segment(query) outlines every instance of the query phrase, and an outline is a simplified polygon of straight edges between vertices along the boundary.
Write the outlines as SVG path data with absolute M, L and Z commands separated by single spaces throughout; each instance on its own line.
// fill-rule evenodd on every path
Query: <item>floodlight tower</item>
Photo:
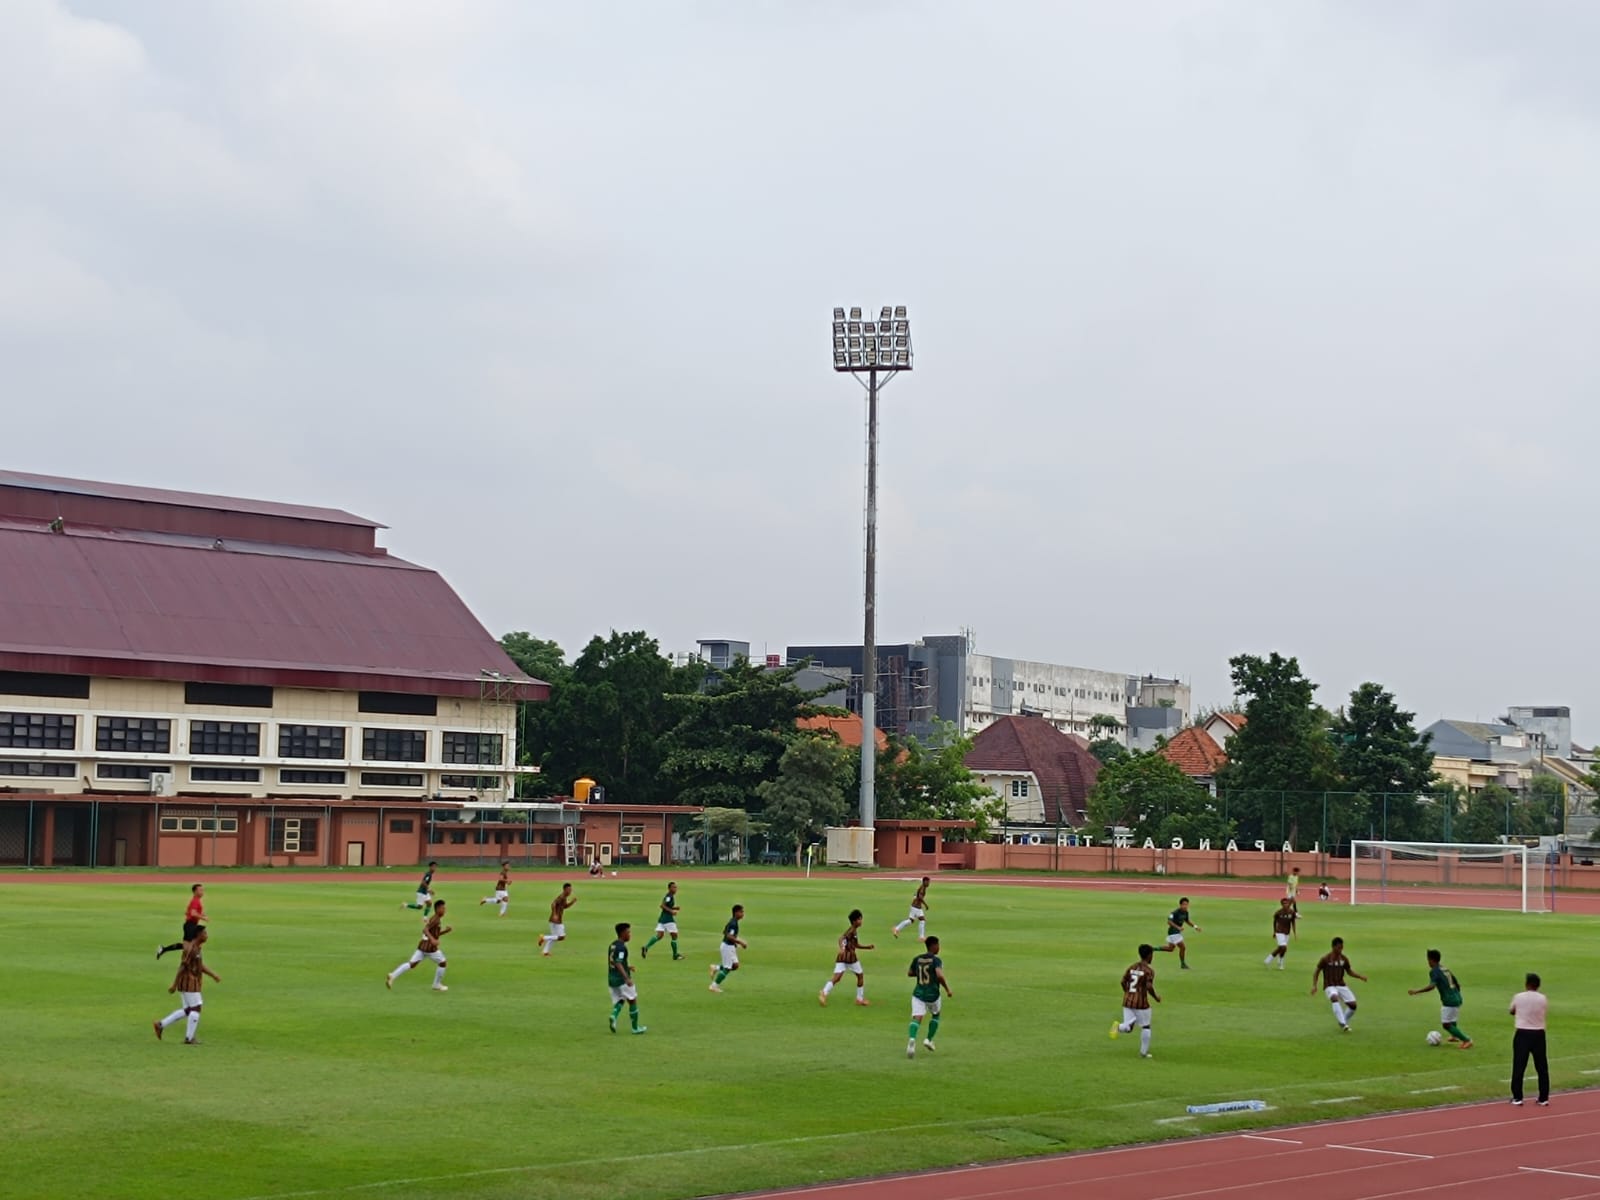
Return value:
M 902 306 L 882 306 L 878 320 L 863 319 L 861 308 L 833 308 L 834 370 L 858 377 L 864 374 L 868 401 L 863 664 L 861 702 L 862 735 L 859 803 L 861 827 L 870 831 L 875 825 L 876 642 L 875 619 L 876 581 L 877 419 L 879 390 L 897 373 L 912 370 L 912 352 L 906 308 Z

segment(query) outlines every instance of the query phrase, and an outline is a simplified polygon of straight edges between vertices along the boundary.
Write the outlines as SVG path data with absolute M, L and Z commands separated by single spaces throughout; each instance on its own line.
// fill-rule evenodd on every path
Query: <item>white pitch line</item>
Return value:
M 1364 1097 L 1358 1095 L 1316 1100 L 1308 1102 L 1313 1105 L 1325 1105 L 1358 1101 L 1363 1099 Z
M 1517 1169 L 1522 1171 L 1548 1174 L 1560 1176 L 1581 1178 L 1593 1180 L 1600 1180 L 1600 1175 L 1591 1174 L 1557 1169 L 1521 1166 Z
M 1435 1157 L 1431 1155 L 1344 1144 L 1335 1144 L 1329 1143 L 1325 1148 L 1339 1149 L 1375 1153 L 1426 1160 L 1431 1160 Z
M 1587 1075 L 1593 1075 L 1600 1074 L 1600 1068 L 1593 1069 L 1589 1069 L 1581 1070 L 1579 1073 Z
M 1410 1090 L 1409 1094 L 1414 1095 L 1420 1095 L 1451 1091 L 1456 1090 L 1460 1090 L 1460 1085 L 1447 1085 L 1443 1086 L 1423 1089 Z
M 1185 1115 L 1160 1119 L 1156 1119 L 1154 1123 L 1160 1125 L 1180 1123 L 1194 1120 L 1193 1115 Z
M 1304 1145 L 1302 1141 L 1263 1135 L 1247 1134 L 1241 1135 L 1241 1137 L 1246 1139 L 1293 1145 Z

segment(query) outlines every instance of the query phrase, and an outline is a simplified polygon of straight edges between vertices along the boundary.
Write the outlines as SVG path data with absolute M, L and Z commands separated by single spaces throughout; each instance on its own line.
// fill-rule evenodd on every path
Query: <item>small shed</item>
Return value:
M 963 840 L 953 840 L 953 835 L 959 831 L 970 831 L 976 826 L 972 820 L 882 819 L 875 822 L 877 863 L 880 868 L 929 870 L 958 869 L 967 866 Z

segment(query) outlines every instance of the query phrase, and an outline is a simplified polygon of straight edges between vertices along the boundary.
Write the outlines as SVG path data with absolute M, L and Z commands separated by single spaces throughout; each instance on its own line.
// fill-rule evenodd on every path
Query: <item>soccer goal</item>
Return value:
M 1519 844 L 1432 843 L 1358 840 L 1351 843 L 1350 903 L 1398 903 L 1431 904 L 1541 912 L 1550 910 L 1543 849 Z

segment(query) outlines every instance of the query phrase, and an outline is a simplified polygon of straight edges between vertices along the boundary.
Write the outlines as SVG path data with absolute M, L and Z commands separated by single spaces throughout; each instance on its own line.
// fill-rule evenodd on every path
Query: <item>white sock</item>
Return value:
M 1270 965 L 1272 964 L 1273 960 L 1276 956 L 1274 955 L 1269 955 L 1264 961 L 1265 964 Z
M 433 983 L 435 987 L 440 986 L 443 982 L 445 975 L 446 967 L 440 964 L 436 969 Z
M 900 922 L 894 926 L 894 932 L 898 933 L 906 928 L 911 922 L 909 918 L 908 919 Z
M 925 930 L 925 921 L 918 920 L 918 930 L 919 938 L 925 938 L 926 935 Z
M 201 1011 L 198 1007 L 189 1012 L 186 1027 L 186 1040 L 194 1040 L 200 1021 Z
M 830 995 L 835 983 L 831 980 L 824 984 L 822 991 L 823 996 Z
M 1335 1002 L 1332 1007 L 1339 1025 L 1343 1026 L 1347 1025 L 1348 1021 L 1347 1014 L 1344 1006 L 1340 1003 Z
M 1119 1022 L 1117 1027 L 1120 1033 L 1127 1033 L 1132 1031 L 1133 1025 L 1130 1023 L 1121 1023 Z
M 1149 1054 L 1152 1032 L 1149 1027 L 1143 1027 L 1140 1032 L 1140 1050 L 1142 1054 Z
M 865 994 L 864 985 L 858 985 L 856 992 L 856 1000 L 865 1000 Z
M 508 902 L 502 902 L 499 906 L 499 915 L 505 915 L 508 906 Z
M 401 964 L 390 973 L 390 978 L 393 979 L 397 978 L 411 969 L 411 965 L 409 961 Z
M 174 1011 L 162 1019 L 160 1024 L 163 1029 L 167 1028 L 184 1018 L 185 1014 L 185 1010 L 181 1008 Z

